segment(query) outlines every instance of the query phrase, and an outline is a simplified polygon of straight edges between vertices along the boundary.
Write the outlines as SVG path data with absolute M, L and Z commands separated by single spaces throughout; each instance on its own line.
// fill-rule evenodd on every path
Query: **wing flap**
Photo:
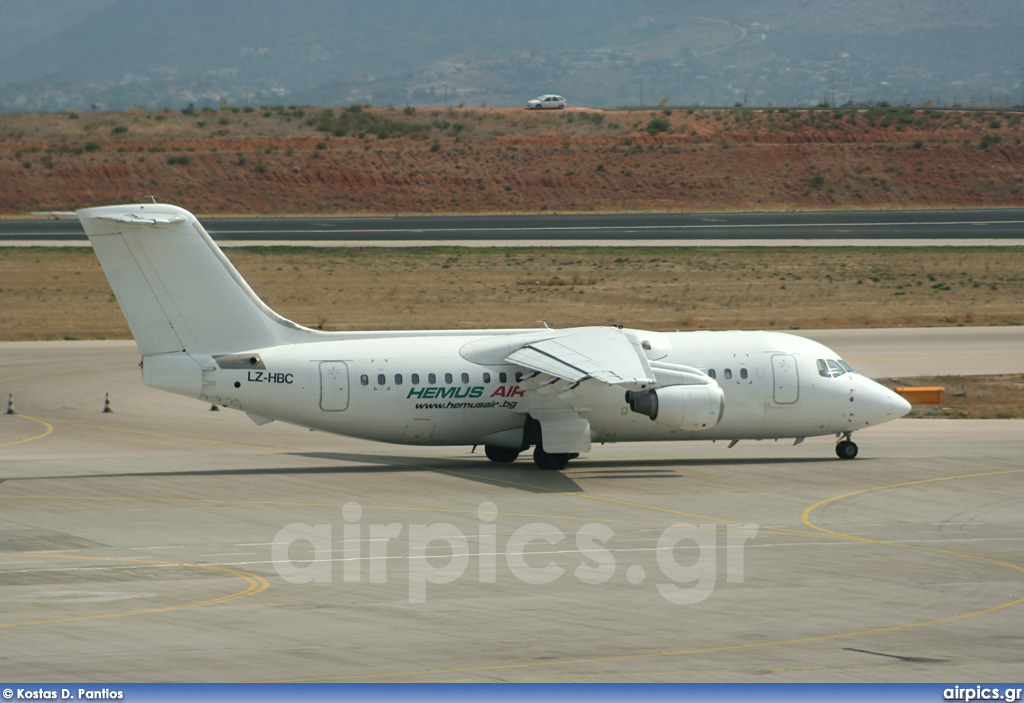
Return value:
M 576 328 L 546 339 L 528 342 L 509 354 L 504 360 L 530 369 L 575 383 L 580 383 L 588 379 L 595 379 L 607 385 L 653 383 L 656 379 L 639 342 L 618 328 Z

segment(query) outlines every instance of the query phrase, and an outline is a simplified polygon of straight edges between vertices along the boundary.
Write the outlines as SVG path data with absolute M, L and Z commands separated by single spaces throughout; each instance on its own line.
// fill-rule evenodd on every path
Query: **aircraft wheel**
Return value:
M 844 440 L 836 443 L 836 453 L 839 458 L 848 460 L 856 457 L 858 453 L 858 446 L 853 442 L 848 440 Z
M 485 445 L 485 455 L 492 461 L 498 463 L 512 463 L 517 459 L 520 453 L 519 449 L 490 445 Z
M 571 457 L 569 453 L 560 453 L 550 454 L 546 452 L 539 446 L 536 446 L 533 457 L 535 463 L 539 468 L 547 470 L 563 470 L 567 465 Z

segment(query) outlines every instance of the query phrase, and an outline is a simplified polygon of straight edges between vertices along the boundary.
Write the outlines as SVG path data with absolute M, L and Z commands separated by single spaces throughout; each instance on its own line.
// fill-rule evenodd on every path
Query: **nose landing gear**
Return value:
M 837 456 L 841 459 L 854 459 L 858 453 L 858 447 L 851 439 L 851 432 L 845 432 L 841 440 L 837 442 L 835 449 Z

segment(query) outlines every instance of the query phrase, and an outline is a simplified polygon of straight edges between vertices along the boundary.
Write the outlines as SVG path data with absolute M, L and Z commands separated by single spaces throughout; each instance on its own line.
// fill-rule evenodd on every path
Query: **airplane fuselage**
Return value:
M 568 400 L 544 393 L 521 367 L 503 362 L 482 363 L 472 359 L 472 345 L 491 336 L 392 336 L 279 346 L 223 356 L 173 354 L 145 358 L 144 378 L 148 384 L 248 412 L 257 422 L 276 419 L 335 433 L 393 443 L 435 445 L 498 444 L 504 446 L 520 445 L 525 417 L 539 411 L 569 410 L 589 422 L 592 442 L 683 440 L 792 438 L 851 432 L 904 414 L 893 402 L 891 391 L 854 372 L 822 375 L 819 360 L 839 360 L 838 355 L 822 345 L 798 336 L 769 332 L 632 332 L 655 343 L 647 355 L 653 360 L 695 367 L 711 375 L 722 389 L 725 407 L 717 424 L 696 431 L 672 427 L 631 411 L 622 388 L 608 387 Z M 169 388 L 152 369 L 168 362 L 177 369 L 191 368 L 190 381 L 183 383 L 179 374 Z

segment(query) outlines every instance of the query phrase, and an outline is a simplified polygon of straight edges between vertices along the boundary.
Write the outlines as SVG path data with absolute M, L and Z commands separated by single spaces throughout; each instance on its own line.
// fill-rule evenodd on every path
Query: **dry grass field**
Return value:
M 775 329 L 857 327 L 1024 324 L 1024 271 L 1019 250 L 1002 248 L 701 248 L 379 248 L 266 248 L 231 249 L 226 252 L 259 295 L 276 311 L 307 326 L 324 330 L 531 327 L 546 321 L 553 326 L 619 324 L 657 330 L 716 329 Z M 86 248 L 10 248 L 0 257 L 0 338 L 7 340 L 83 338 L 129 338 L 128 330 L 93 252 Z
M 902 386 L 940 386 L 946 389 L 945 402 L 940 405 L 915 405 L 908 417 L 983 418 L 1024 418 L 1024 374 L 968 376 L 955 375 L 923 377 L 908 379 L 876 379 L 891 388 Z

